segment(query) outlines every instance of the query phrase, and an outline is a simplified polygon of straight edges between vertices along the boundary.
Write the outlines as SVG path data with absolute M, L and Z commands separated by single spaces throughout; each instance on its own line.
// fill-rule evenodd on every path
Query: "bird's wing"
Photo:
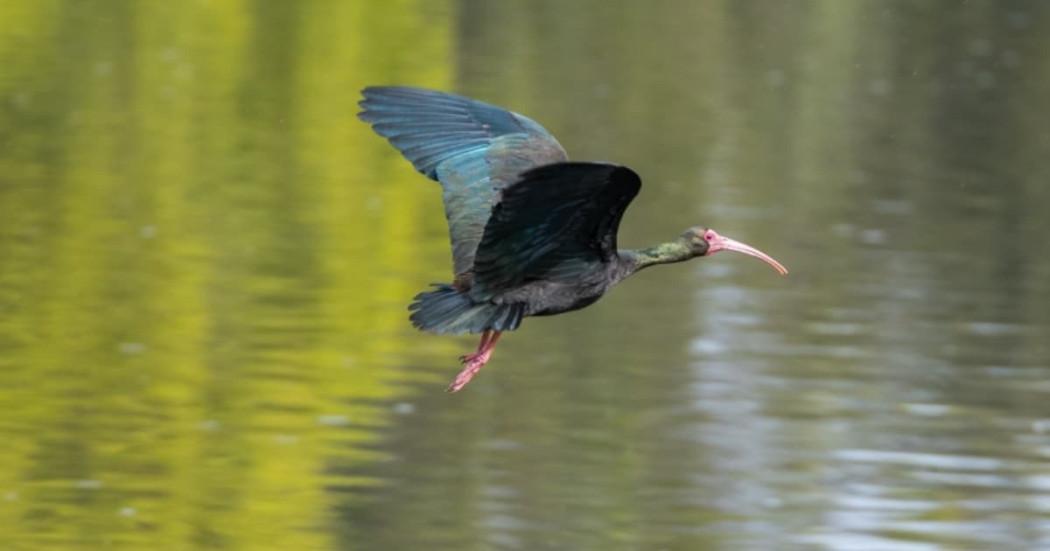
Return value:
M 566 162 L 543 166 L 524 173 L 519 181 L 503 190 L 487 224 L 475 259 L 472 295 L 483 298 L 514 288 L 528 281 L 552 276 L 554 270 L 561 276 L 571 277 L 573 269 L 582 270 L 596 262 L 606 262 L 617 253 L 616 235 L 622 215 L 641 187 L 639 176 L 629 168 L 603 163 Z
M 540 165 L 567 160 L 566 153 L 556 139 L 540 125 L 526 117 L 489 104 L 456 95 L 410 87 L 367 87 L 362 92 L 360 119 L 371 124 L 376 132 L 390 141 L 420 172 L 442 184 L 444 205 L 449 227 L 455 274 L 467 273 L 474 264 L 474 256 L 499 190 L 516 180 L 521 172 Z

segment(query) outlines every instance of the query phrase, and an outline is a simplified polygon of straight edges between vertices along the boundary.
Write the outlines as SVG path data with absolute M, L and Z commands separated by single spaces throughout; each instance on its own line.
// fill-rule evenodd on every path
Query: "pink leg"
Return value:
M 448 392 L 456 392 L 462 389 L 479 371 L 489 360 L 495 346 L 501 335 L 499 331 L 485 331 L 483 334 L 477 350 L 473 353 L 462 357 L 461 360 L 465 365 L 464 367 L 448 388 Z
M 466 363 L 478 359 L 489 344 L 493 337 L 493 331 L 484 331 L 482 334 L 481 340 L 475 352 L 461 356 L 459 359 L 461 363 Z

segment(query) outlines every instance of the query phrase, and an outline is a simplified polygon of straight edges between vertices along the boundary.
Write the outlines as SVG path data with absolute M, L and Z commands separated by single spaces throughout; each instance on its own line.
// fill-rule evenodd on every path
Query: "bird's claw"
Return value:
M 467 385 L 479 371 L 484 364 L 484 362 L 472 361 L 465 362 L 467 365 L 456 377 L 447 389 L 447 392 L 452 393 L 457 392 Z
M 461 361 L 465 364 L 464 367 L 449 386 L 447 391 L 453 393 L 458 391 L 468 384 L 487 362 L 490 356 L 491 352 L 486 353 L 478 353 L 468 354 L 462 357 Z
M 465 365 L 447 389 L 448 392 L 456 392 L 460 390 L 469 383 L 472 379 L 489 360 L 492 354 L 493 347 L 499 338 L 499 332 L 494 332 L 486 331 L 476 351 L 459 357 L 460 362 Z

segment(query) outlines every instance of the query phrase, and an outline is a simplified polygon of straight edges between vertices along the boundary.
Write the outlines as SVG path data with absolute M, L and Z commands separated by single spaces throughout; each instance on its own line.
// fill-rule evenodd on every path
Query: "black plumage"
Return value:
M 701 227 L 690 228 L 676 240 L 643 250 L 619 250 L 616 236 L 623 213 L 641 188 L 640 178 L 629 168 L 606 163 L 569 162 L 563 148 L 551 134 L 531 119 L 489 104 L 456 95 L 409 87 L 371 87 L 364 89 L 359 117 L 399 150 L 418 171 L 441 184 L 452 249 L 454 280 L 417 295 L 410 307 L 412 324 L 423 330 L 445 334 L 483 333 L 478 351 L 463 358 L 466 366 L 449 390 L 458 390 L 484 365 L 501 333 L 518 328 L 524 317 L 556 314 L 582 308 L 598 300 L 610 287 L 636 271 L 652 265 L 677 262 L 723 250 L 734 250 L 762 258 L 784 274 L 786 270 L 762 252 Z

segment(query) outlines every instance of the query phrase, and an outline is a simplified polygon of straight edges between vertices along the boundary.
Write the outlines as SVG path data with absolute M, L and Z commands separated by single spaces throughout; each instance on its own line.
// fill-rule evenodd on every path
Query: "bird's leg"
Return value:
M 460 362 L 465 364 L 478 358 L 479 358 L 493 336 L 494 331 L 487 330 L 482 333 L 481 340 L 475 352 L 469 354 L 463 355 L 459 357 Z
M 495 346 L 501 335 L 499 331 L 490 330 L 483 332 L 478 348 L 474 353 L 461 357 L 461 362 L 465 364 L 464 367 L 448 388 L 448 392 L 456 392 L 462 389 L 478 372 L 489 360 Z

